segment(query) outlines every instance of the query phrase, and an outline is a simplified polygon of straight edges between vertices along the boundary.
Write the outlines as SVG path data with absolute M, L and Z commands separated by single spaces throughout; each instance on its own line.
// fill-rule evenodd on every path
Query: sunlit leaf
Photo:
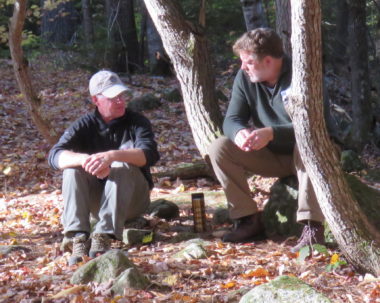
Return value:
M 262 268 L 258 268 L 254 270 L 252 270 L 247 273 L 242 274 L 242 277 L 245 278 L 260 277 L 264 277 L 269 276 L 269 273 L 266 269 Z
M 72 287 L 71 288 L 65 289 L 59 292 L 51 297 L 53 299 L 57 299 L 66 297 L 71 294 L 74 294 L 86 289 L 86 286 L 80 285 Z
M 339 260 L 339 255 L 335 253 L 335 254 L 332 255 L 330 260 L 330 264 L 334 264 L 338 262 Z
M 223 284 L 220 286 L 224 289 L 228 289 L 232 288 L 236 286 L 236 282 L 235 281 L 231 281 L 225 284 Z
M 144 244 L 151 243 L 153 240 L 153 232 L 152 232 L 148 234 L 143 237 L 142 242 Z
M 10 174 L 12 169 L 11 166 L 7 166 L 3 171 L 4 175 L 9 175 Z
M 174 274 L 168 276 L 162 280 L 163 283 L 169 286 L 173 286 L 177 284 L 178 282 L 178 275 Z

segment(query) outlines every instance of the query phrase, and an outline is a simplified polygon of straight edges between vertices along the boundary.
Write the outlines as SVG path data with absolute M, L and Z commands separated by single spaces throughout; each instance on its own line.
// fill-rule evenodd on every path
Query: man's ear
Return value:
M 91 96 L 91 99 L 92 103 L 96 105 L 97 107 L 98 103 L 97 105 L 98 101 L 98 97 L 95 95 L 96 96 Z

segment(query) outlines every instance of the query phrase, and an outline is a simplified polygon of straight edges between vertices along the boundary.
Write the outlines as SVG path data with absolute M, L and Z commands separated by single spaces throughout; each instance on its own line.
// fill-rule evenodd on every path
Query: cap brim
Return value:
M 127 91 L 130 89 L 126 86 L 121 84 L 116 84 L 109 88 L 108 88 L 102 92 L 102 96 L 103 95 L 108 98 L 113 98 L 117 96 L 123 92 Z

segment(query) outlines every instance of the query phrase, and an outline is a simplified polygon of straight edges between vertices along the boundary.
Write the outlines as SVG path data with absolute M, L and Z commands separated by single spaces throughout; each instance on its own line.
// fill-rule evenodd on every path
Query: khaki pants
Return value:
M 114 235 L 117 239 L 121 239 L 124 226 L 126 221 L 137 217 L 145 212 L 149 206 L 150 202 L 150 195 L 148 183 L 138 167 L 121 162 L 112 162 L 110 174 L 105 181 L 100 180 L 93 176 L 87 173 L 81 168 L 69 168 L 64 170 L 62 189 L 64 204 L 62 219 L 65 234 L 69 232 L 83 232 L 90 233 L 90 222 L 89 218 L 90 212 L 97 221 L 94 229 L 94 233 L 105 233 Z
M 299 183 L 298 208 L 297 213 L 297 221 L 310 220 L 321 222 L 324 218 L 318 203 L 311 183 L 296 147 L 293 155 L 279 154 L 274 153 L 267 148 L 256 151 L 245 152 L 238 148 L 232 141 L 225 137 L 220 137 L 211 144 L 210 149 L 210 157 L 215 173 L 223 188 L 229 205 L 230 217 L 234 219 L 254 214 L 258 211 L 256 203 L 252 200 L 250 190 L 247 182 L 246 171 L 266 177 L 284 177 L 292 175 L 297 175 Z

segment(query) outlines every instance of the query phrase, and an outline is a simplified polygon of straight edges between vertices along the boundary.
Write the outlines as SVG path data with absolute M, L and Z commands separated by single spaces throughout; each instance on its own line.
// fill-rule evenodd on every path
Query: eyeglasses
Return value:
M 106 101 L 112 102 L 110 103 L 125 102 L 127 100 L 128 100 L 129 95 L 126 93 L 122 93 L 117 96 L 113 98 L 109 98 L 101 94 L 99 95 L 101 96 L 106 99 L 108 100 Z

